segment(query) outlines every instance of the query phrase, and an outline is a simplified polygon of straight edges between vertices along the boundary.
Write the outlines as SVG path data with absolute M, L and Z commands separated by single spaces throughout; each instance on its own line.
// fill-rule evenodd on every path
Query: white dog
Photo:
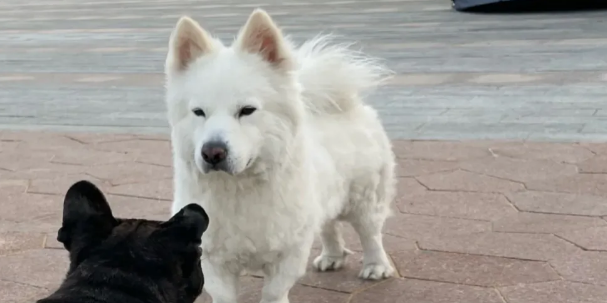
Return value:
M 330 46 L 326 37 L 318 37 L 294 49 L 265 11 L 255 9 L 231 46 L 226 46 L 211 36 L 190 18 L 182 17 L 171 35 L 166 65 L 168 116 L 171 125 L 175 175 L 173 213 L 190 203 L 198 203 L 204 207 L 211 218 L 209 227 L 202 240 L 204 250 L 203 265 L 207 291 L 217 303 L 233 303 L 237 301 L 239 275 L 244 271 L 262 271 L 265 277 L 261 302 L 266 303 L 287 303 L 289 290 L 304 273 L 315 233 L 321 232 L 323 250 L 313 263 L 319 271 L 340 269 L 349 253 L 340 234 L 340 220 L 351 223 L 359 235 L 364 252 L 361 278 L 380 279 L 390 277 L 395 272 L 383 247 L 381 231 L 395 193 L 394 158 L 389 140 L 375 111 L 360 100 L 361 90 L 377 86 L 386 71 L 373 61 L 342 46 Z

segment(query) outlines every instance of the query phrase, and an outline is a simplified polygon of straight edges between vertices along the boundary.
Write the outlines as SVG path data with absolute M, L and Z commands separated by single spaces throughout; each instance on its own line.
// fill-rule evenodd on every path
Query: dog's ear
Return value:
M 177 23 L 171 35 L 169 43 L 169 49 L 166 61 L 166 73 L 169 74 L 175 72 L 184 71 L 190 64 L 203 55 L 212 52 L 214 48 L 213 40 L 207 32 L 195 21 L 189 17 L 183 16 Z
M 188 296 L 194 300 L 201 294 L 204 283 L 204 276 L 201 267 L 200 259 L 202 251 L 200 247 L 202 235 L 207 229 L 209 225 L 209 218 L 205 210 L 200 206 L 196 204 L 189 204 L 184 207 L 169 220 L 161 224 L 159 228 L 152 236 L 156 243 L 160 244 L 162 251 L 166 252 L 168 251 L 175 256 L 178 256 L 177 261 L 181 266 L 181 272 L 185 281 L 184 290 Z
M 253 11 L 248 20 L 240 32 L 235 45 L 243 51 L 254 54 L 258 54 L 267 62 L 277 69 L 287 71 L 292 68 L 292 63 L 290 49 L 280 30 L 268 14 L 263 10 L 257 9 Z
M 101 237 L 107 237 L 117 223 L 103 193 L 93 184 L 84 180 L 74 183 L 68 190 L 64 199 L 63 218 L 62 226 L 58 233 L 58 241 L 63 243 L 67 250 L 70 250 L 73 240 L 77 237 L 82 241 L 92 241 Z
M 160 228 L 156 233 L 157 236 L 182 244 L 200 243 L 200 239 L 208 227 L 209 223 L 209 218 L 205 210 L 200 206 L 196 204 L 189 204 L 183 208 L 169 220 L 161 224 Z

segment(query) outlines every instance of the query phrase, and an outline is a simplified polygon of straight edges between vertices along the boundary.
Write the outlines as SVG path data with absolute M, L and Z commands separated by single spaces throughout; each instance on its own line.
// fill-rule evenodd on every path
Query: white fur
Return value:
M 283 36 L 265 12 L 256 9 L 232 46 L 227 48 L 218 40 L 212 38 L 191 19 L 182 19 L 172 35 L 166 64 L 168 113 L 172 131 L 175 191 L 173 213 L 190 203 L 197 203 L 203 206 L 211 218 L 209 227 L 202 240 L 204 252 L 203 268 L 206 279 L 205 287 L 216 303 L 233 303 L 237 301 L 238 277 L 243 271 L 262 271 L 265 276 L 262 303 L 286 303 L 289 290 L 304 273 L 314 234 L 320 232 L 323 244 L 322 253 L 313 263 L 321 271 L 340 268 L 349 252 L 344 246 L 339 229 L 339 220 L 351 223 L 359 233 L 364 251 L 362 278 L 379 280 L 395 273 L 382 246 L 381 228 L 388 214 L 395 191 L 394 158 L 389 140 L 374 110 L 362 102 L 360 96 L 364 89 L 376 87 L 386 72 L 374 61 L 341 45 L 331 45 L 328 37 L 318 37 L 295 49 Z M 202 167 L 201 145 L 210 140 L 220 140 L 228 145 L 229 174 L 223 171 L 205 172 Z M 197 50 L 184 54 L 198 54 L 184 70 L 176 62 L 183 62 L 181 48 L 184 43 Z M 245 105 L 258 108 L 253 114 L 239 118 L 236 113 Z M 190 110 L 197 107 L 203 109 L 207 117 L 195 116 Z M 183 38 L 183 32 L 190 36 L 193 28 L 204 34 Z M 259 40 L 258 34 L 270 40 Z M 267 44 L 259 49 L 259 41 Z

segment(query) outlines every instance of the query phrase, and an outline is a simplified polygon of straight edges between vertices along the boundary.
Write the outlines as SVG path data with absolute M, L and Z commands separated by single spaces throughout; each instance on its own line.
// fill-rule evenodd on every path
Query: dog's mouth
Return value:
M 203 171 L 206 175 L 207 174 L 214 171 L 220 172 L 224 172 L 228 174 L 233 175 L 233 171 L 232 170 L 228 165 L 224 164 L 218 164 L 214 165 L 208 164 L 203 164 Z
M 250 158 L 247 162 L 243 169 L 240 171 L 236 172 L 232 166 L 225 163 L 224 162 L 213 165 L 211 164 L 205 163 L 202 165 L 202 169 L 205 174 L 208 174 L 212 172 L 223 172 L 228 174 L 229 175 L 236 175 L 250 168 L 254 163 L 253 158 Z

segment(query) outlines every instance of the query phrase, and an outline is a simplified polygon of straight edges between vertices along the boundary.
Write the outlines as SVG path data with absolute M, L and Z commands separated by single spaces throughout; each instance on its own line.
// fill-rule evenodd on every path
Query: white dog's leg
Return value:
M 301 277 L 305 274 L 307 262 L 314 235 L 310 235 L 309 239 L 299 247 L 287 252 L 284 258 L 278 262 L 273 264 L 267 264 L 264 268 L 265 277 L 263 286 L 261 303 L 289 303 L 288 295 L 290 290 Z
M 332 220 L 325 223 L 322 229 L 321 236 L 322 245 L 323 247 L 321 255 L 315 258 L 313 264 L 316 269 L 320 271 L 337 270 L 344 266 L 347 255 L 352 253 L 351 251 L 345 248 L 344 241 L 341 232 L 341 223 L 335 220 Z
M 215 266 L 211 264 L 206 260 L 203 259 L 201 263 L 205 280 L 204 290 L 212 297 L 214 303 L 237 303 L 238 287 L 238 275 L 229 272 L 220 266 Z
M 363 267 L 359 275 L 363 279 L 377 280 L 387 278 L 393 275 L 394 271 L 383 246 L 381 230 L 385 220 L 385 215 L 375 214 L 372 211 L 362 213 L 350 222 L 359 235 L 363 251 Z

